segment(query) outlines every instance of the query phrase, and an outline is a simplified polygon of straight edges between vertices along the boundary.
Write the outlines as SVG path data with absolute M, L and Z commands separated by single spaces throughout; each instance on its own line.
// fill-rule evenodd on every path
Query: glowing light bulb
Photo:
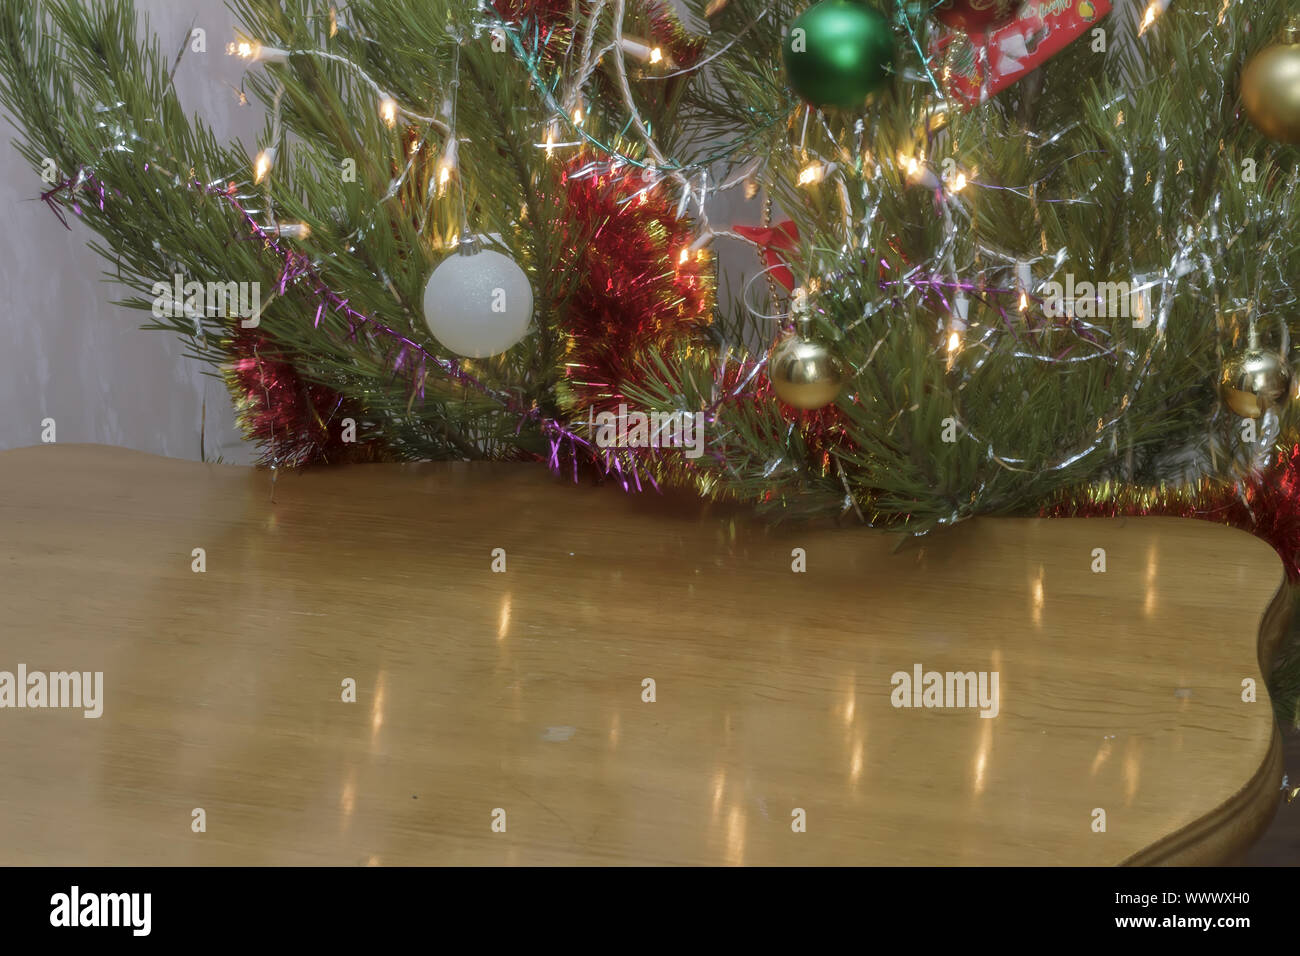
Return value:
M 1150 311 L 1149 290 L 1144 288 L 1131 294 L 1133 319 L 1132 324 L 1134 328 L 1147 328 L 1150 323 Z
M 583 112 L 580 106 L 574 110 L 573 117 L 573 122 L 575 126 L 581 126 L 583 122 Z
M 968 184 L 967 176 L 964 173 L 959 171 L 953 178 L 949 186 L 949 192 L 956 194 L 961 192 Z
M 950 354 L 956 352 L 960 346 L 960 335 L 956 330 L 952 330 L 949 335 L 947 345 L 947 350 Z
M 922 170 L 921 159 L 900 152 L 899 157 L 899 164 L 904 171 L 909 182 L 914 182 L 920 179 Z
M 555 143 L 555 133 L 553 128 L 548 129 L 545 147 L 547 156 L 548 158 L 553 156 Z
M 642 63 L 655 65 L 662 64 L 670 68 L 676 66 L 660 47 L 652 47 L 649 42 L 639 38 L 626 35 L 622 37 L 620 46 L 623 53 Z
M 396 125 L 397 117 L 397 103 L 390 97 L 385 96 L 380 100 L 379 107 L 379 114 L 382 120 L 390 129 Z
M 1020 292 L 1019 303 L 1019 311 L 1024 312 L 1028 310 L 1028 298 L 1026 292 L 1022 291 Z
M 254 166 L 255 183 L 260 184 L 268 175 L 273 165 L 276 153 L 276 149 L 272 147 L 262 151 L 257 157 Z
M 684 266 L 689 262 L 690 256 L 690 251 L 688 248 L 682 250 L 679 259 L 679 265 Z
M 1147 30 L 1154 24 L 1156 20 L 1165 10 L 1168 6 L 1170 0 L 1152 0 L 1145 13 L 1139 31 L 1139 36 L 1144 35 Z
M 826 178 L 838 168 L 838 163 L 823 163 L 815 160 L 800 171 L 797 181 L 798 186 L 818 184 L 826 180 Z
M 311 233 L 311 228 L 309 224 L 305 223 L 294 223 L 292 224 L 282 224 L 275 228 L 275 232 L 279 237 L 304 240 L 310 237 Z
M 288 51 L 275 47 L 265 46 L 257 41 L 239 35 L 235 41 L 227 45 L 227 53 L 251 62 L 284 63 L 288 60 Z
M 438 183 L 437 192 L 439 196 L 445 195 L 447 186 L 451 178 L 458 170 L 458 141 L 453 137 L 448 140 L 438 165 Z

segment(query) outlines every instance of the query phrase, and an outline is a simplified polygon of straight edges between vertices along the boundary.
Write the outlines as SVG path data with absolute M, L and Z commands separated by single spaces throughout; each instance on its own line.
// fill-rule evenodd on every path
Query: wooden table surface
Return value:
M 268 472 L 166 459 L 108 447 L 54 445 L 0 452 L 0 670 L 103 672 L 103 716 L 92 720 L 71 709 L 0 709 L 0 864 L 1098 864 L 1221 861 L 1246 847 L 1273 816 L 1281 775 L 1278 736 L 1261 672 L 1286 613 L 1281 563 L 1267 546 L 1239 531 L 1187 520 L 978 520 L 901 547 L 893 536 L 860 529 L 766 530 L 732 509 L 561 482 L 536 466 L 359 466 L 280 476 L 272 502 Z M 998 672 L 1000 711 L 893 707 L 891 676 L 923 670 Z M 806 551 L 806 573 L 792 572 L 792 548 Z M 1095 548 L 1105 548 L 1106 573 L 1092 572 Z M 1245 679 L 1259 686 L 1254 703 L 1241 700 Z M 192 571 L 194 548 L 204 548 L 206 571 Z M 491 570 L 496 548 L 505 550 L 506 572 Z M 343 701 L 346 679 L 356 680 L 356 702 Z M 806 833 L 792 828 L 796 808 L 805 811 Z

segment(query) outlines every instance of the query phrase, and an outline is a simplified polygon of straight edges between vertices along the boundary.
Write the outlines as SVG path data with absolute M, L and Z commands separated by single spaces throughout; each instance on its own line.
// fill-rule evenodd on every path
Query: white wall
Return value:
M 100 442 L 186 459 L 199 458 L 201 405 L 207 394 L 207 457 L 237 463 L 252 461 L 252 450 L 239 439 L 225 385 L 201 374 L 202 366 L 184 357 L 182 343 L 171 333 L 140 331 L 143 314 L 109 304 L 125 291 L 102 277 L 108 264 L 85 245 L 96 234 L 70 216 L 67 231 L 38 198 L 46 185 L 11 146 L 8 134 L 0 145 L 0 211 L 6 225 L 0 240 L 0 449 L 39 444 L 42 418 L 55 418 L 58 442 Z M 186 54 L 176 78 L 184 106 L 214 125 L 219 136 L 240 139 L 251 148 L 262 121 L 256 105 L 241 108 L 228 82 L 237 86 L 243 69 L 225 54 L 225 45 L 233 35 L 233 21 L 221 0 L 136 0 L 166 48 L 178 49 L 191 25 L 207 30 L 208 52 Z

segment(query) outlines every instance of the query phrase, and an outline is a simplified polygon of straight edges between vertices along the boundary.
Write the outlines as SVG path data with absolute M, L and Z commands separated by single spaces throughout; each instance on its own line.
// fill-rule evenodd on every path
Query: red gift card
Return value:
M 932 69 L 939 69 L 950 93 L 969 108 L 992 97 L 1047 61 L 1084 33 L 1089 31 L 1112 10 L 1111 0 L 1029 0 L 1015 20 L 986 34 L 955 32 L 943 32 L 932 46 Z

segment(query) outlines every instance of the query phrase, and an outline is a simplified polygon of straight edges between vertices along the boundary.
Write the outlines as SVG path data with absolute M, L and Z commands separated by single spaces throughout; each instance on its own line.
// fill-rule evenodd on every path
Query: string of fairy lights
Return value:
M 627 0 L 597 0 L 591 6 L 580 45 L 571 42 L 566 52 L 567 76 L 543 76 L 537 25 L 505 22 L 485 0 L 480 0 L 473 33 L 507 39 L 520 61 L 524 63 L 551 119 L 544 121 L 546 135 L 538 145 L 550 157 L 560 148 L 583 147 L 594 149 L 613 163 L 642 168 L 646 191 L 672 181 L 681 191 L 678 216 L 691 215 L 699 225 L 698 239 L 680 253 L 683 262 L 720 236 L 757 245 L 753 239 L 710 225 L 707 205 L 712 195 L 755 174 L 753 163 L 743 173 L 710 185 L 710 172 L 718 161 L 731 159 L 753 140 L 755 130 L 700 159 L 685 161 L 668 157 L 641 116 L 629 81 L 628 58 L 642 67 L 667 67 L 661 77 L 682 75 L 707 66 L 771 13 L 770 4 L 717 50 L 687 68 L 671 62 L 660 46 L 622 32 Z M 947 319 L 940 345 L 951 369 L 957 352 L 974 346 L 984 353 L 969 367 L 972 375 L 985 364 L 1005 330 L 991 323 L 970 343 L 970 296 L 976 292 L 974 284 L 962 282 L 954 253 L 958 234 L 957 217 L 970 218 L 960 196 L 968 187 L 981 188 L 977 169 L 958 169 L 940 178 L 923 147 L 916 153 L 887 157 L 905 184 L 934 192 L 945 233 L 935 257 L 952 298 L 943 297 Z M 438 186 L 460 176 L 457 139 L 445 117 L 427 115 L 401 104 L 351 59 L 323 49 L 285 50 L 240 36 L 229 51 L 251 63 L 283 64 L 296 55 L 312 55 L 347 67 L 373 92 L 380 119 L 391 128 L 401 119 L 443 134 L 446 145 L 438 164 Z M 645 152 L 634 156 L 594 137 L 585 127 L 583 87 L 606 56 L 613 59 L 616 84 L 628 116 L 628 127 Z M 1154 338 L 1139 363 L 1141 371 L 1109 420 L 1100 421 L 1096 436 L 1081 450 L 1070 451 L 1044 470 L 1062 469 L 1103 446 L 1130 407 L 1150 367 L 1168 317 L 1171 284 L 1187 272 L 1191 236 L 1163 276 L 1138 284 L 1143 308 L 1149 307 L 1151 289 L 1159 287 L 1163 293 Z M 817 154 L 809 145 L 809 124 L 817 124 L 831 143 L 837 139 L 821 111 L 805 105 L 795 152 L 807 158 L 796 178 L 799 187 L 833 186 L 842 212 L 845 251 L 869 246 L 869 233 L 857 241 L 845 165 Z M 1032 260 L 1003 256 L 1015 273 L 1014 289 L 979 288 L 980 296 L 1015 295 L 1022 314 L 1035 302 Z M 255 182 L 267 180 L 280 143 L 279 96 L 273 102 L 273 140 L 254 162 Z M 1117 359 L 1116 349 L 1098 346 L 1084 354 L 1059 358 L 1019 349 L 1016 357 L 1051 363 Z M 1139 28 L 1140 37 L 1168 7 L 1171 0 L 1152 0 Z M 1028 463 L 989 446 L 988 458 L 1013 471 Z M 305 223 L 277 226 L 279 236 L 304 239 L 310 232 Z M 900 283 L 904 292 L 940 292 L 932 280 Z M 921 52 L 921 42 L 909 17 L 899 14 L 909 43 Z M 928 65 L 916 80 L 927 83 L 942 97 L 943 87 Z M 609 14 L 610 40 L 595 50 L 598 24 Z M 863 180 L 871 179 L 872 156 L 863 148 L 863 160 L 855 171 Z M 997 187 L 1036 200 L 1033 188 Z M 413 159 L 393 181 L 390 196 L 409 172 Z M 338 31 L 337 12 L 331 10 L 330 33 Z M 774 115 L 769 122 L 786 122 L 789 115 Z M 864 124 L 859 121 L 856 128 L 860 147 Z M 1130 351 L 1122 356 L 1131 362 L 1138 358 Z
M 613 164 L 644 169 L 645 190 L 657 189 L 670 179 L 682 189 L 677 216 L 686 216 L 688 207 L 701 228 L 692 253 L 721 236 L 754 245 L 754 241 L 729 230 L 710 228 L 707 202 L 714 193 L 734 187 L 754 174 L 756 163 L 747 164 L 741 175 L 710 182 L 710 171 L 716 162 L 734 157 L 753 141 L 753 131 L 700 159 L 686 161 L 667 157 L 642 119 L 628 80 L 627 58 L 646 66 L 669 64 L 675 68 L 656 77 L 660 79 L 684 75 L 704 68 L 771 13 L 771 4 L 713 53 L 688 67 L 678 68 L 666 58 L 662 47 L 622 32 L 627 0 L 595 0 L 588 18 L 574 78 L 559 98 L 551 92 L 559 81 L 541 76 L 539 64 L 540 41 L 533 26 L 531 45 L 524 25 L 503 20 L 486 0 L 477 0 L 481 19 L 472 24 L 476 35 L 482 31 L 506 38 L 525 65 L 552 118 L 543 122 L 547 132 L 539 147 L 549 156 L 566 147 L 589 146 Z M 438 165 L 439 186 L 460 173 L 457 144 L 444 117 L 426 115 L 399 103 L 354 60 L 324 49 L 283 49 L 240 35 L 227 51 L 251 64 L 286 64 L 292 56 L 312 56 L 345 66 L 373 91 L 379 116 L 391 128 L 402 118 L 443 133 L 447 145 Z M 606 55 L 614 60 L 619 89 L 632 126 L 645 149 L 645 156 L 633 155 L 595 137 L 585 128 L 581 89 Z M 820 124 L 831 141 L 836 140 L 820 110 L 804 106 L 800 137 L 791 149 L 808 159 L 796 175 L 798 186 L 815 187 L 830 180 L 842 200 L 847 250 L 854 247 L 844 164 L 816 155 L 808 141 L 808 123 Z M 962 208 L 957 198 L 967 187 L 983 185 L 975 178 L 978 171 L 957 169 L 951 176 L 938 177 L 922 147 L 915 155 L 900 151 L 895 163 L 905 183 L 937 191 L 946 201 L 945 208 Z M 254 160 L 254 179 L 260 183 L 269 176 L 280 147 L 279 97 L 273 102 L 274 131 L 271 142 Z M 609 11 L 613 39 L 598 51 L 592 49 L 599 21 Z M 1152 0 L 1140 30 L 1144 33 L 1172 0 Z M 899 15 L 911 43 L 921 48 L 911 18 Z M 923 79 L 942 97 L 943 88 L 928 67 Z M 339 30 L 338 10 L 330 8 L 330 35 Z M 387 196 L 391 196 L 410 168 L 394 178 Z M 556 136 L 561 127 L 576 138 L 560 142 Z M 872 157 L 862 148 L 864 179 Z M 772 115 L 771 123 L 787 123 L 788 113 Z M 1027 195 L 1028 188 L 994 187 Z
M 1042 260 L 1059 266 L 1067 250 L 1029 260 L 981 244 L 978 251 L 989 261 L 1000 262 L 1013 281 L 998 287 L 963 279 L 956 253 L 963 226 L 972 216 L 962 196 L 972 189 L 1000 189 L 1035 203 L 1084 202 L 1082 197 L 1040 197 L 1036 184 L 1017 187 L 981 182 L 978 168 L 957 168 L 940 175 L 926 151 L 946 121 L 942 99 L 928 120 L 919 150 L 874 158 L 865 146 L 862 119 L 853 127 L 859 163 L 819 155 L 812 145 L 812 130 L 832 144 L 840 140 L 822 110 L 804 104 L 773 112 L 739 138 L 698 158 L 683 159 L 668 155 L 639 111 L 628 61 L 636 64 L 639 79 L 663 80 L 706 68 L 771 16 L 771 4 L 689 66 L 678 65 L 655 42 L 623 33 L 628 0 L 594 0 L 569 43 L 560 69 L 548 74 L 535 24 L 504 21 L 486 0 L 480 0 L 469 36 L 453 36 L 458 64 L 460 45 L 484 34 L 507 41 L 528 72 L 544 110 L 538 147 L 549 157 L 564 149 L 589 149 L 611 165 L 642 169 L 645 191 L 672 187 L 681 191 L 676 214 L 696 222 L 697 236 L 680 254 L 683 263 L 721 236 L 761 248 L 761 243 L 734 230 L 710 226 L 708 204 L 720 192 L 744 184 L 748 193 L 764 162 L 744 152 L 768 126 L 798 120 L 798 136 L 789 146 L 799 158 L 796 187 L 833 189 L 842 214 L 842 255 L 871 251 L 874 206 L 855 216 L 849 193 L 850 183 L 881 190 L 892 180 L 934 193 L 944 236 L 931 259 L 879 284 L 884 296 L 936 296 L 943 306 L 936 353 L 969 379 L 984 368 L 1011 324 L 971 322 L 971 298 L 982 299 L 1006 319 L 1009 312 L 994 299 L 1011 298 L 1020 314 L 1046 304 L 1033 273 Z M 1100 418 L 1095 432 L 1081 447 L 1064 451 L 1053 463 L 1032 462 L 1038 472 L 1063 469 L 1109 444 L 1113 450 L 1119 426 L 1134 403 L 1163 340 L 1177 283 L 1195 269 L 1213 279 L 1213 268 L 1202 248 L 1211 233 L 1215 242 L 1231 244 L 1241 235 L 1220 235 L 1220 222 L 1210 218 L 1188 226 L 1166 268 L 1134 277 L 1141 319 L 1155 331 L 1142 354 L 1130 344 L 1107 342 L 1105 329 L 1070 315 L 1084 345 L 1080 354 L 1051 355 L 1017 344 L 1013 357 L 1052 365 L 1104 360 L 1136 370 L 1113 412 Z M 443 141 L 432 181 L 441 194 L 454 180 L 459 187 L 463 230 L 468 230 L 455 117 L 459 69 L 453 66 L 449 97 L 438 114 L 405 105 L 353 59 L 328 49 L 284 49 L 239 34 L 227 51 L 250 65 L 287 65 L 296 56 L 316 57 L 344 67 L 371 93 L 379 120 L 392 129 L 402 122 L 418 129 L 417 146 L 436 134 Z M 264 193 L 268 222 L 252 222 L 264 239 L 306 242 L 312 233 L 308 223 L 277 221 L 271 180 L 286 139 L 282 111 L 283 84 L 277 81 L 271 104 L 271 137 L 252 162 L 252 181 Z M 584 88 L 599 64 L 612 60 L 614 84 L 627 114 L 626 138 L 635 150 L 598 139 L 586 124 Z M 733 356 L 730 346 L 721 357 L 710 416 L 726 401 L 740 397 L 762 369 L 765 359 L 739 358 L 745 371 L 721 388 Z M 1011 471 L 1028 471 L 1031 463 L 994 447 L 961 423 L 968 437 L 986 446 L 988 459 Z M 1172 0 L 1152 0 L 1139 26 L 1138 37 L 1150 30 Z M 391 199 L 416 167 L 415 146 L 384 194 Z M 905 80 L 927 84 L 941 97 L 943 87 L 928 65 Z M 574 448 L 585 441 L 576 430 L 559 423 L 549 431 Z M 749 303 L 746 285 L 745 307 L 762 320 L 789 321 L 791 310 L 763 313 Z M 419 353 L 456 378 L 458 366 L 420 346 Z M 805 301 L 820 290 L 818 279 L 808 278 L 790 298 Z M 899 13 L 909 43 L 920 49 L 920 40 L 907 14 Z M 1252 342 L 1257 336 L 1252 302 L 1221 311 L 1246 310 Z M 336 9 L 330 8 L 330 37 L 345 28 Z M 1126 194 L 1132 194 L 1133 159 L 1125 153 Z M 1069 127 L 1043 137 L 1039 146 L 1051 143 L 1068 133 Z M 962 352 L 974 352 L 973 362 L 955 362 Z M 1113 103 L 1122 122 L 1124 96 Z M 1162 183 L 1156 181 L 1155 203 L 1161 203 Z M 1298 185 L 1293 178 L 1286 200 L 1291 201 Z M 869 306 L 860 321 L 866 321 L 878 306 Z M 715 173 L 719 163 L 728 165 L 723 176 Z M 603 23 L 607 41 L 597 46 Z

